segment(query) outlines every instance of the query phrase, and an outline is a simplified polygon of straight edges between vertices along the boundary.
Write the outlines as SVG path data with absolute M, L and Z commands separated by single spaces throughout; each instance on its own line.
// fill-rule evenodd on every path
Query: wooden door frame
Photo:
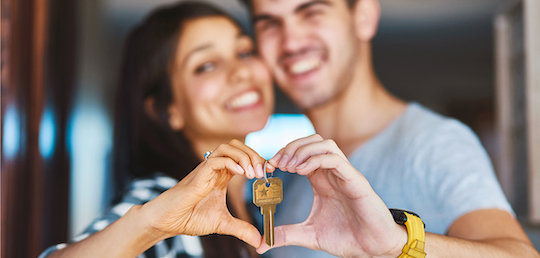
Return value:
M 67 153 L 66 134 L 67 116 L 71 102 L 71 92 L 74 85 L 76 28 L 76 1 L 68 0 L 2 0 L 2 56 L 1 137 L 1 144 L 4 148 L 5 137 L 13 137 L 9 140 L 17 146 L 13 154 L 8 156 L 2 151 L 0 187 L 1 194 L 0 257 L 37 257 L 47 246 L 67 240 L 69 185 L 69 161 Z M 40 152 L 40 128 L 46 105 L 54 118 L 55 131 L 52 137 L 54 143 L 52 153 L 46 157 Z M 18 137 L 4 134 L 6 124 L 6 113 L 9 109 L 17 118 L 7 122 L 17 129 Z

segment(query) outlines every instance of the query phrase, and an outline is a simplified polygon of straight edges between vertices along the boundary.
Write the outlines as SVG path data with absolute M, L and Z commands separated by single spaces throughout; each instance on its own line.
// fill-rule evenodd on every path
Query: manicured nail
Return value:
M 289 159 L 288 155 L 284 155 L 280 161 L 278 165 L 278 167 L 282 168 L 285 167 Z
M 305 168 L 307 166 L 307 162 L 305 162 L 296 167 L 297 170 Z
M 250 177 L 252 178 L 255 177 L 255 172 L 253 166 L 250 164 L 248 168 L 249 173 L 248 171 Z
M 267 171 L 263 171 L 266 173 L 267 173 L 269 169 L 271 171 L 275 170 L 275 167 L 271 164 L 268 163 L 267 166 Z M 264 174 L 263 175 L 264 177 Z
M 261 164 L 258 164 L 256 168 L 257 173 L 256 177 L 259 178 L 263 177 L 264 175 L 263 169 Z
M 243 168 L 238 164 L 236 164 L 237 168 L 238 168 L 238 172 L 240 172 L 240 174 L 244 174 L 245 172 Z
M 291 159 L 287 165 L 287 167 L 294 167 L 296 165 L 297 159 L 296 157 L 293 157 L 293 159 Z

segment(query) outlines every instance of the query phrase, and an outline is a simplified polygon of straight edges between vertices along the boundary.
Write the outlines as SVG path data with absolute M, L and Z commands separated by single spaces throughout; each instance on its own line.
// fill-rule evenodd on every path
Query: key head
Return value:
M 263 179 L 256 180 L 253 184 L 253 202 L 256 206 L 260 207 L 265 206 L 274 206 L 280 203 L 283 199 L 283 183 L 280 178 L 269 178 L 269 185 L 267 185 L 266 181 Z

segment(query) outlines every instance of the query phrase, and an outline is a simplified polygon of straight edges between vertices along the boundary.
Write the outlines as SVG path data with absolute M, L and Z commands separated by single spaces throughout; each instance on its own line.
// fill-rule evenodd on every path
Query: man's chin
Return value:
M 303 94 L 291 98 L 292 100 L 299 109 L 303 111 L 308 111 L 324 105 L 324 102 L 319 100 L 315 96 L 305 95 L 307 94 Z

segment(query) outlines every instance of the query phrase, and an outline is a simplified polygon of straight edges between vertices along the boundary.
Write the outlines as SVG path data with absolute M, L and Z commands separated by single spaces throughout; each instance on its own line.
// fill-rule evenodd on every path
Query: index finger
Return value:
M 253 168 L 255 173 L 255 177 L 260 178 L 262 178 L 266 172 L 270 169 L 272 169 L 269 171 L 273 171 L 274 166 L 267 166 L 267 171 L 263 171 L 263 166 L 266 160 L 262 157 L 254 150 L 242 142 L 234 139 L 229 142 L 230 145 L 235 147 L 243 151 L 250 157 L 252 168 Z
M 273 157 L 269 161 L 270 164 L 283 170 L 289 162 L 298 148 L 307 144 L 308 144 L 325 140 L 318 134 L 314 134 L 309 136 L 297 139 L 289 143 L 283 148 Z

